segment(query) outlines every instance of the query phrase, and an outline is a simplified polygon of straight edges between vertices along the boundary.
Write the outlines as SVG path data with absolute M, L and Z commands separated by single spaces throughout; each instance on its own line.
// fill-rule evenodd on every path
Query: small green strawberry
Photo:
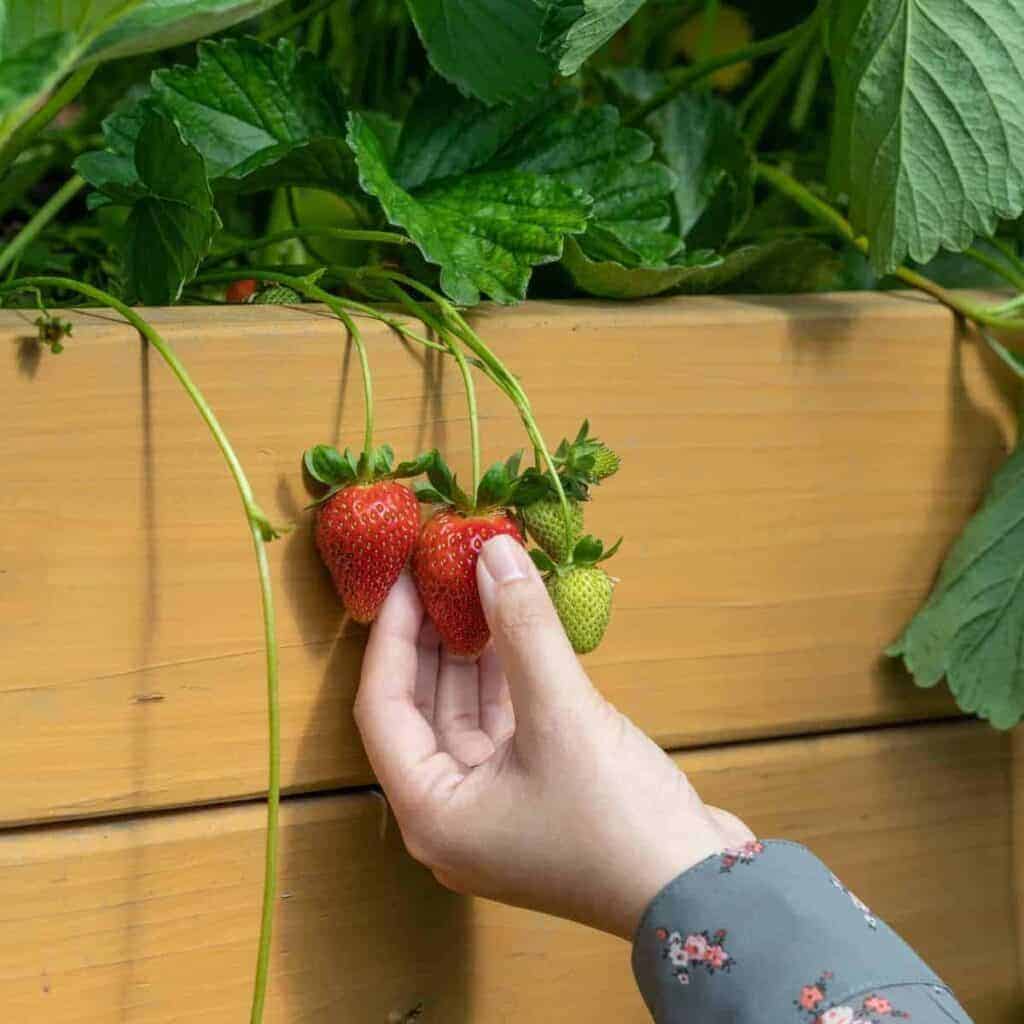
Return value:
M 567 635 L 575 651 L 581 654 L 592 652 L 600 643 L 611 618 L 612 595 L 614 584 L 612 578 L 603 570 L 597 567 L 575 567 L 563 574 L 554 573 L 546 581 L 546 586 Z
M 608 446 L 602 444 L 594 456 L 592 472 L 596 480 L 600 481 L 612 476 L 619 470 L 621 463 L 621 457 Z
M 621 543 L 621 539 L 605 552 L 602 541 L 587 534 L 577 542 L 568 561 L 557 564 L 544 552 L 534 549 L 531 554 L 537 567 L 546 574 L 545 584 L 564 629 L 575 651 L 581 654 L 590 653 L 600 644 L 611 618 L 613 588 L 616 581 L 597 565 L 615 554 Z
M 273 284 L 253 294 L 249 301 L 254 304 L 297 304 L 302 302 L 302 296 L 293 289 L 287 286 L 278 284 Z
M 584 518 L 582 503 L 574 499 L 568 499 L 572 523 L 572 533 L 567 543 L 565 519 L 561 503 L 557 495 L 552 494 L 525 506 L 521 510 L 525 526 L 531 538 L 553 559 L 558 562 L 567 561 L 573 546 L 582 535 Z

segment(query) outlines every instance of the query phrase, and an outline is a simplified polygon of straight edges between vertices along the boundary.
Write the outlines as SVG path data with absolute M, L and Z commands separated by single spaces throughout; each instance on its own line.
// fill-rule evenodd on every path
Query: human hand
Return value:
M 595 690 L 568 643 L 542 581 L 525 550 L 508 537 L 496 537 L 484 545 L 477 565 L 477 582 L 493 640 L 477 661 L 444 653 L 407 574 L 396 583 L 372 629 L 354 713 L 373 768 L 390 801 L 409 852 L 449 888 L 569 918 L 630 939 L 649 900 L 676 875 L 714 853 L 752 838 L 750 831 L 732 815 L 706 806 L 668 756 Z

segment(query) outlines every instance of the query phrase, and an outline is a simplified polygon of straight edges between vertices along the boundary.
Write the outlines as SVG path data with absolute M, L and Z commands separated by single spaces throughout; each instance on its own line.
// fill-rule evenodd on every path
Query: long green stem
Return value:
M 106 292 L 80 281 L 56 276 L 33 276 L 19 279 L 0 285 L 0 294 L 21 289 L 56 288 L 75 292 L 114 310 L 136 329 L 159 354 L 189 396 L 218 446 L 238 489 L 252 537 L 259 577 L 265 644 L 269 745 L 266 847 L 261 926 L 250 1024 L 261 1024 L 265 999 L 277 881 L 280 786 L 280 736 L 279 671 L 275 613 L 269 567 L 266 552 L 266 542 L 274 536 L 273 530 L 256 501 L 245 473 L 215 414 L 170 345 L 151 325 L 134 310 Z
M 75 196 L 79 193 L 86 183 L 80 176 L 76 175 L 71 178 L 40 207 L 14 238 L 0 253 L 0 274 L 4 271 Z
M 722 68 L 745 62 L 783 50 L 806 31 L 807 20 L 791 29 L 724 54 L 709 58 L 687 67 L 674 76 L 669 84 L 635 109 L 625 120 L 628 125 L 635 125 L 642 123 L 648 115 L 670 101 L 697 82 Z
M 995 236 L 989 239 L 990 244 L 1000 252 L 1012 266 L 1022 280 L 1024 280 L 1024 261 L 1017 250 L 1016 246 L 1012 245 L 1004 239 Z
M 208 283 L 237 280 L 242 277 L 285 285 L 313 300 L 325 303 L 347 329 L 351 337 L 360 362 L 364 400 L 364 451 L 369 461 L 373 445 L 374 411 L 372 380 L 366 348 L 359 329 L 345 307 L 344 302 L 305 278 L 268 271 L 246 268 L 242 270 L 215 272 L 203 275 L 201 281 Z
M 839 212 L 813 194 L 801 183 L 781 169 L 758 163 L 755 168 L 756 176 L 773 186 L 820 222 L 826 224 L 840 237 L 865 254 L 869 253 L 869 244 L 866 238 L 857 235 L 852 226 Z M 1008 318 L 999 311 L 972 302 L 943 288 L 925 276 L 901 265 L 891 272 L 894 276 L 915 288 L 930 295 L 951 310 L 980 324 L 1017 331 L 1024 330 L 1024 318 Z
M 452 325 L 455 332 L 477 356 L 488 370 L 490 376 L 515 404 L 532 445 L 541 456 L 557 494 L 562 511 L 567 543 L 571 549 L 575 533 L 571 509 L 555 464 L 534 416 L 528 397 L 516 378 L 444 296 L 413 278 L 395 271 L 367 267 L 365 273 L 378 276 L 412 287 L 437 305 L 444 320 Z
M 25 148 L 52 120 L 66 105 L 78 95 L 87 83 L 98 65 L 94 64 L 80 68 L 68 77 L 48 99 L 42 107 L 13 132 L 6 144 L 0 150 L 0 178 L 8 168 Z
M 975 246 L 971 246 L 963 252 L 965 256 L 999 276 L 1018 291 L 1024 291 L 1024 275 L 1018 273 L 1012 265 L 998 259 Z
M 215 253 L 206 262 L 206 266 L 212 266 L 280 242 L 295 238 L 320 237 L 328 237 L 351 241 L 362 241 L 383 244 L 407 245 L 410 241 L 406 236 L 390 232 L 359 229 L 350 229 L 327 226 L 296 226 L 281 230 L 250 240 L 226 250 Z
M 475 389 L 470 369 L 458 340 L 442 321 L 436 319 L 393 281 L 389 281 L 391 291 L 398 301 L 429 326 L 444 340 L 447 351 L 456 360 L 462 379 L 467 402 L 471 447 L 472 471 L 472 486 L 471 495 L 475 502 L 481 475 L 481 463 L 478 412 Z

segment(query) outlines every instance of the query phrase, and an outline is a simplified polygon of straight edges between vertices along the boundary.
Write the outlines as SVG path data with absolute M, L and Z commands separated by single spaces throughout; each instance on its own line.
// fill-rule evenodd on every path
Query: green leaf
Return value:
M 303 461 L 308 473 L 319 482 L 329 486 L 352 482 L 355 478 L 352 468 L 344 457 L 334 447 L 326 445 L 317 445 L 304 452 Z
M 679 262 L 650 266 L 627 266 L 623 262 L 612 259 L 596 260 L 587 255 L 574 240 L 570 239 L 566 243 L 562 264 L 580 290 L 598 297 L 618 299 L 636 299 L 665 293 L 680 287 L 688 281 L 709 285 L 697 290 L 712 290 L 717 279 L 710 276 L 727 262 L 715 254 L 704 251 L 687 254 Z
M 115 202 L 130 205 L 130 211 L 125 225 L 122 254 L 130 297 L 149 305 L 167 305 L 179 299 L 184 285 L 194 277 L 220 223 L 214 205 L 201 154 L 182 138 L 176 126 L 157 112 L 150 112 L 139 135 L 135 158 L 138 185 L 131 193 L 115 188 L 111 197 Z
M 158 71 L 153 77 L 153 88 L 157 103 L 179 123 L 186 138 L 200 150 L 207 162 L 211 179 L 221 179 L 221 185 L 245 190 L 291 184 L 349 190 L 355 183 L 354 166 L 345 142 L 346 116 L 344 97 L 326 65 L 308 51 L 298 51 L 287 38 L 273 46 L 245 37 L 199 44 L 196 68 L 175 67 Z
M 601 559 L 604 551 L 603 542 L 592 535 L 585 535 L 576 542 L 572 554 L 572 561 L 577 564 L 593 564 Z
M 413 477 L 425 473 L 438 457 L 436 449 L 421 454 L 412 460 L 403 461 L 391 472 L 391 476 L 397 479 Z
M 733 107 L 705 92 L 684 93 L 648 116 L 644 126 L 656 139 L 658 156 L 675 174 L 675 184 L 672 195 L 676 228 L 691 248 L 720 248 L 736 236 L 747 220 L 753 207 L 753 158 L 745 137 L 738 127 Z M 660 90 L 668 80 L 663 74 L 635 68 L 625 68 L 606 72 L 605 77 L 618 92 L 636 101 L 646 100 Z
M 541 48 L 556 59 L 559 72 L 564 75 L 574 75 L 587 59 L 609 40 L 632 16 L 643 4 L 645 0 L 548 0 L 548 7 L 543 29 Z
M 579 98 L 573 90 L 553 90 L 537 103 L 495 108 L 459 96 L 453 88 L 437 80 L 429 84 L 408 113 L 387 182 L 381 179 L 383 160 L 359 158 L 365 188 L 380 198 L 391 221 L 406 228 L 428 258 L 442 265 L 442 284 L 455 299 L 470 303 L 483 291 L 506 303 L 524 295 L 530 266 L 557 258 L 564 235 L 581 233 L 588 211 L 591 218 L 582 244 L 594 254 L 614 255 L 628 262 L 660 262 L 679 249 L 679 237 L 664 230 L 670 222 L 669 195 L 674 181 L 667 168 L 650 160 L 654 144 L 642 132 L 622 127 L 614 107 L 573 109 Z M 516 186 L 553 197 L 559 208 L 558 220 L 537 221 L 547 231 L 517 239 L 530 222 L 519 210 L 505 211 L 496 203 L 482 211 L 487 216 L 467 230 L 474 213 L 471 204 L 494 203 L 492 191 L 502 198 L 502 188 Z M 458 222 L 461 254 L 430 230 L 441 226 L 449 234 Z M 451 268 L 460 257 L 471 265 L 454 275 Z M 494 213 L 512 219 L 510 226 L 494 220 Z M 421 207 L 432 204 L 428 219 Z
M 994 478 L 987 499 L 961 535 L 946 560 L 929 599 L 888 653 L 893 656 L 901 656 L 920 687 L 934 687 L 944 676 L 960 708 L 988 720 L 998 728 L 1011 728 L 1024 717 L 1024 462 L 1024 446 L 1020 444 Z
M 592 260 L 571 242 L 567 243 L 562 263 L 579 289 L 595 296 L 620 299 L 638 298 L 666 293 L 687 294 L 704 294 L 719 291 L 752 291 L 773 290 L 783 284 L 791 285 L 793 290 L 820 290 L 831 285 L 840 268 L 830 249 L 826 259 L 816 244 L 810 251 L 804 239 L 778 239 L 767 242 L 744 245 L 722 254 L 706 250 L 688 253 L 660 266 L 646 267 L 626 266 L 614 260 Z
M 350 116 L 349 144 L 356 156 L 362 189 L 378 198 L 390 222 L 405 229 L 427 259 L 441 266 L 441 286 L 457 303 L 476 304 L 482 291 L 500 302 L 509 303 L 524 297 L 532 266 L 559 258 L 564 236 L 584 230 L 589 203 L 587 195 L 552 178 L 516 171 L 482 171 L 429 183 L 413 193 L 402 188 L 389 172 L 383 145 L 360 114 Z
M 554 562 L 545 552 L 538 548 L 534 548 L 529 551 L 530 556 L 538 570 L 543 573 L 551 572 L 555 570 L 556 566 Z
M 506 464 L 502 462 L 496 462 L 485 472 L 480 481 L 477 489 L 476 502 L 478 508 L 489 508 L 508 504 L 511 493 L 511 482 Z
M 553 76 L 554 68 L 548 57 L 540 52 L 539 45 L 545 13 L 544 5 L 536 0 L 418 0 L 407 0 L 407 5 L 432 67 L 464 92 L 490 104 L 511 102 L 537 95 Z
M 422 481 L 413 481 L 412 488 L 419 502 L 427 504 L 451 504 L 448 498 L 443 495 L 434 488 Z
M 281 0 L 62 0 L 61 4 L 44 0 L 5 0 L 0 9 L 0 144 L 4 143 L 44 96 L 67 74 L 83 62 L 121 57 L 181 44 L 218 31 L 270 9 Z
M 908 256 L 925 263 L 942 247 L 962 251 L 977 234 L 991 235 L 999 218 L 1016 219 L 1024 207 L 1024 9 L 1019 0 L 849 0 L 831 5 L 829 47 L 837 92 L 830 172 L 832 189 L 849 196 L 851 222 L 869 238 L 872 263 L 878 273 L 892 271 Z

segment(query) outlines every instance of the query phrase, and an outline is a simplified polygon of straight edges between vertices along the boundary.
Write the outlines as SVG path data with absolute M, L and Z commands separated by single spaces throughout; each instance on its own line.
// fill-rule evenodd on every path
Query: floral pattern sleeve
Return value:
M 755 841 L 717 854 L 676 878 L 657 895 L 645 913 L 633 942 L 633 967 L 641 991 L 656 1024 L 900 1024 L 970 1024 L 970 1019 L 949 990 L 906 943 L 802 845 L 779 841 Z

